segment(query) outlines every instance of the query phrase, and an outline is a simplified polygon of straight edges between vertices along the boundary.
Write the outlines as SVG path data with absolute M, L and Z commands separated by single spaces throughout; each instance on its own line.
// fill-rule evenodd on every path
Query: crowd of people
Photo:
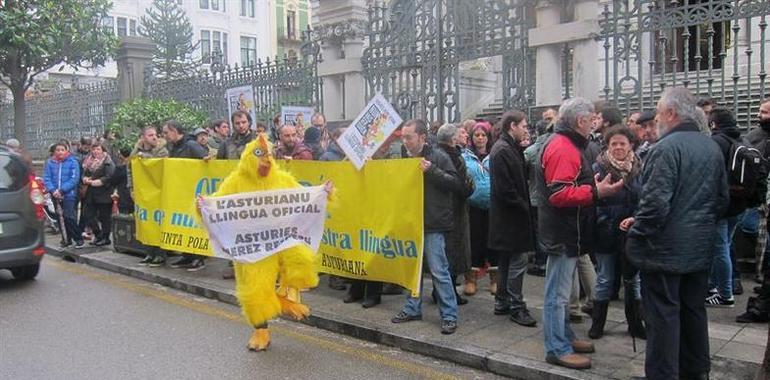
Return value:
M 737 322 L 767 322 L 770 310 L 770 289 L 764 257 L 766 216 L 767 142 L 770 137 L 770 98 L 762 101 L 758 114 L 759 125 L 742 138 L 733 114 L 710 99 L 696 100 L 686 88 L 671 88 L 664 92 L 654 110 L 639 110 L 626 115 L 608 103 L 574 98 L 542 113 L 541 120 L 531 124 L 524 112 L 506 111 L 498 121 L 467 120 L 457 124 L 408 119 L 389 137 L 371 159 L 420 158 L 419 168 L 424 174 L 424 259 L 433 284 L 432 300 L 438 305 L 442 334 L 453 334 L 458 328 L 458 307 L 479 291 L 481 279 L 488 275 L 494 302 L 489 311 L 529 328 L 540 323 L 527 307 L 524 287 L 525 273 L 546 277 L 542 318 L 546 362 L 575 369 L 590 368 L 594 343 L 577 337 L 569 325 L 591 316 L 589 336 L 593 341 L 603 337 L 610 302 L 622 299 L 630 336 L 647 340 L 646 373 L 649 379 L 706 378 L 710 368 L 706 307 L 733 307 L 742 289 L 732 237 L 739 228 L 758 239 L 758 279 L 765 280 Z M 132 212 L 130 158 L 238 159 L 247 143 L 263 132 L 275 142 L 275 159 L 338 161 L 346 158 L 336 141 L 346 126 L 329 127 L 323 114 L 314 114 L 309 125 L 281 125 L 278 117 L 271 127 L 253 121 L 250 114 L 238 110 L 227 120 L 217 120 L 191 131 L 172 120 L 161 126 L 146 125 L 132 151 L 115 149 L 112 135 L 55 143 L 45 166 L 45 185 L 62 206 L 67 238 L 61 245 L 82 248 L 89 237 L 95 246 L 109 245 L 112 208 L 115 198 L 121 212 Z M 401 294 L 397 285 L 329 277 L 329 287 L 346 291 L 343 302 L 360 302 L 365 309 L 381 303 L 381 294 Z M 392 323 L 404 323 L 422 319 L 422 297 L 408 297 Z M 169 266 L 194 271 L 205 268 L 205 257 L 185 254 Z M 139 265 L 164 266 L 169 252 L 152 246 Z M 221 275 L 233 278 L 232 269 Z

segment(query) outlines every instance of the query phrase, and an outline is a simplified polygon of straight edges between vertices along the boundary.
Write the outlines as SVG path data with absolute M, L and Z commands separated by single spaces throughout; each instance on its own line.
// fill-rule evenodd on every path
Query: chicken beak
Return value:
M 265 177 L 269 174 L 271 167 L 271 163 L 269 162 L 261 162 L 258 167 L 258 173 L 261 177 Z

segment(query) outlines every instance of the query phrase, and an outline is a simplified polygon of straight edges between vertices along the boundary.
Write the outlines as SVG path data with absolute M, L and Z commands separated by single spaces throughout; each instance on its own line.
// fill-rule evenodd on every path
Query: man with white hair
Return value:
M 599 199 L 616 193 L 623 185 L 622 179 L 612 184 L 609 174 L 603 179 L 594 176 L 586 148 L 596 117 L 593 104 L 582 97 L 565 100 L 559 110 L 559 120 L 554 128 L 554 133 L 543 146 L 540 165 L 535 171 L 536 190 L 535 195 L 538 199 L 538 228 L 543 246 L 548 255 L 546 273 L 543 318 L 546 362 L 574 369 L 586 369 L 591 367 L 591 359 L 580 354 L 595 352 L 592 343 L 577 339 L 570 326 L 568 306 L 574 276 L 579 256 L 590 253 L 592 249 L 593 223 L 593 205 Z
M 11 138 L 5 141 L 5 145 L 10 151 L 16 154 L 21 157 L 26 164 L 31 167 L 32 165 L 32 158 L 31 154 L 22 147 L 20 141 L 15 138 Z
M 710 367 L 707 317 L 704 302 L 717 234 L 717 222 L 724 214 L 729 203 L 727 176 L 723 156 L 717 144 L 702 132 L 703 114 L 697 107 L 695 97 L 685 88 L 671 88 L 664 93 L 658 103 L 656 120 L 659 140 L 647 156 L 642 174 L 642 193 L 635 216 L 621 222 L 620 229 L 628 230 L 627 254 L 631 263 L 640 268 L 643 287 L 642 295 L 647 325 L 647 337 L 645 371 L 647 379 L 707 379 Z
M 19 140 L 14 138 L 9 138 L 5 143 L 6 146 L 12 149 L 18 149 L 20 146 L 21 145 Z

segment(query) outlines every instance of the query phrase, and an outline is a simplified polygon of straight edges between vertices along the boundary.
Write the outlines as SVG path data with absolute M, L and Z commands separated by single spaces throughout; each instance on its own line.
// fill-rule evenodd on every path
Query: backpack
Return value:
M 761 182 L 766 180 L 767 176 L 767 161 L 760 151 L 752 147 L 742 139 L 737 140 L 732 140 L 728 151 L 727 166 L 729 193 L 731 199 L 737 199 L 745 200 L 750 208 L 759 205 L 762 199 L 761 188 Z
M 473 207 L 486 210 L 489 209 L 490 199 L 490 178 L 488 169 L 485 168 L 475 155 L 465 150 L 462 155 L 466 165 L 468 175 L 473 179 L 475 186 L 474 191 L 468 199 L 469 204 Z

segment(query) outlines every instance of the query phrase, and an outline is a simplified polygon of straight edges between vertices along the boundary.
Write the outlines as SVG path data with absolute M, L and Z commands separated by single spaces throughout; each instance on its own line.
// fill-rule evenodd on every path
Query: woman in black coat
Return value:
M 89 154 L 84 160 L 82 165 L 83 173 L 82 182 L 86 189 L 83 201 L 83 215 L 88 224 L 95 226 L 95 221 L 99 222 L 100 228 L 94 231 L 95 237 L 94 245 L 98 246 L 102 246 L 111 244 L 109 236 L 111 232 L 112 196 L 114 186 L 110 184 L 110 178 L 113 174 L 115 170 L 115 166 L 112 160 L 100 143 L 94 143 Z

